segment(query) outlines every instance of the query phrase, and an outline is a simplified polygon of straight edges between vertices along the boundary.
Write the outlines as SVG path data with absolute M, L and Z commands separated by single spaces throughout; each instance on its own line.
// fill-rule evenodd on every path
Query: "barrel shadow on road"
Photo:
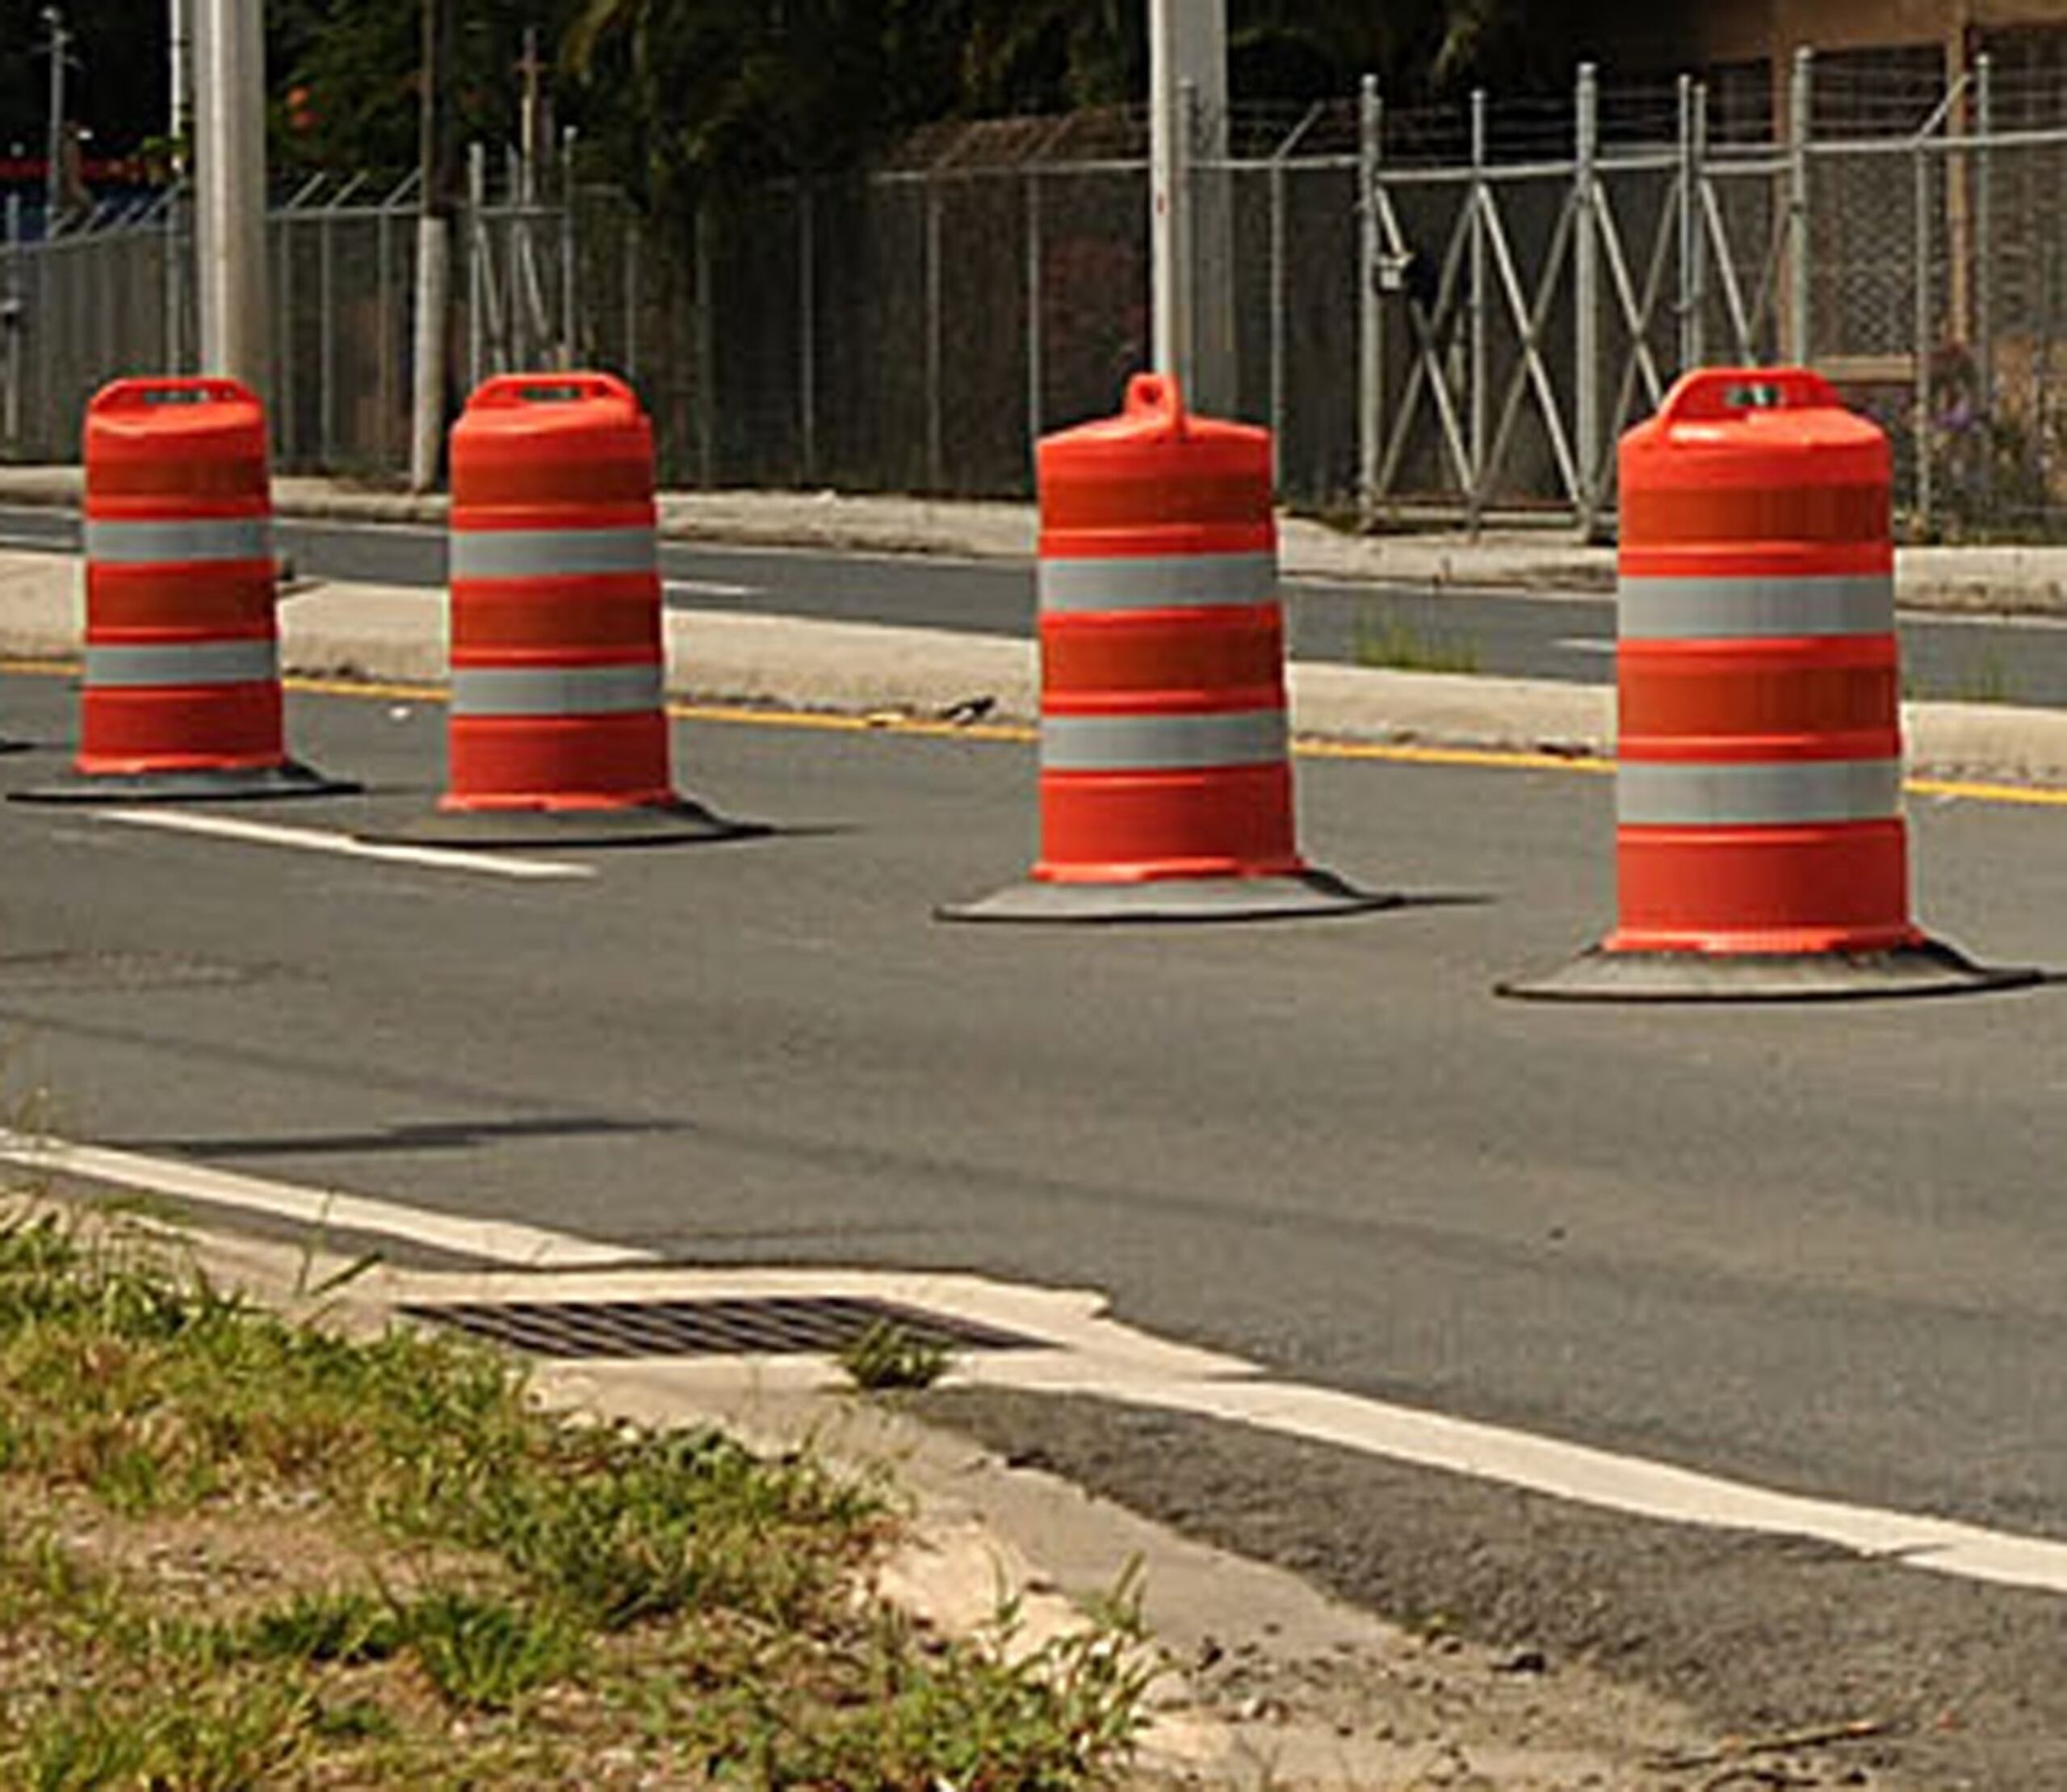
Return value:
M 147 1154 L 191 1156 L 231 1160 L 315 1156 L 464 1150 L 483 1145 L 545 1139 L 558 1139 L 673 1134 L 693 1130 L 688 1123 L 655 1120 L 625 1121 L 602 1116 L 567 1116 L 519 1119 L 414 1123 L 354 1132 L 269 1135 L 184 1136 L 124 1139 L 120 1148 Z

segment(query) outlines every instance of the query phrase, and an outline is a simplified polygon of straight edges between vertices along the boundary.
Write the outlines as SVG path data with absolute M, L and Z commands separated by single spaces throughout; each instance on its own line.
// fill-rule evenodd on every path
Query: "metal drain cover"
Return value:
M 403 1305 L 405 1316 L 441 1324 L 537 1356 L 567 1359 L 693 1355 L 832 1354 L 849 1347 L 876 1324 L 894 1325 L 916 1341 L 961 1351 L 1040 1348 L 1040 1341 L 954 1317 L 870 1299 L 828 1296 L 610 1302 L 430 1303 Z

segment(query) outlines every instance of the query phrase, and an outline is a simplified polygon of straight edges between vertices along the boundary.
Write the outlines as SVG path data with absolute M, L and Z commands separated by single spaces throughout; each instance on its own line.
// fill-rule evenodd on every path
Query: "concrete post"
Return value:
M 1232 198 L 1228 161 L 1226 0 L 1150 0 L 1151 247 L 1155 367 L 1179 376 L 1193 409 L 1224 414 L 1235 408 L 1238 389 L 1233 294 Z
M 266 274 L 264 250 L 266 195 L 263 48 L 261 0 L 199 0 L 195 23 L 195 227 L 200 317 L 200 371 L 237 379 L 262 396 L 271 385 Z

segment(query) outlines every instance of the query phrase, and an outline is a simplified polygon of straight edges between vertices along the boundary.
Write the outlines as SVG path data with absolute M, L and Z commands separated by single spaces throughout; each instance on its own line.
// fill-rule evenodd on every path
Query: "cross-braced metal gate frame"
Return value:
M 1674 372 L 1707 358 L 1710 310 L 1719 310 L 1726 357 L 1742 365 L 1770 359 L 1776 341 L 1792 353 L 1806 299 L 1783 295 L 1782 274 L 1804 266 L 1807 211 L 1806 131 L 1794 132 L 1784 149 L 1712 154 L 1704 84 L 1681 78 L 1676 145 L 1602 154 L 1596 73 L 1590 64 L 1579 71 L 1574 153 L 1569 161 L 1495 164 L 1488 158 L 1485 94 L 1471 95 L 1470 163 L 1463 167 L 1389 167 L 1383 158 L 1383 110 L 1373 84 L 1366 83 L 1361 126 L 1364 260 L 1360 482 L 1367 517 L 1407 510 L 1453 509 L 1473 528 L 1516 496 L 1504 482 L 1519 420 L 1530 405 L 1549 445 L 1556 490 L 1533 494 L 1533 510 L 1560 509 L 1590 534 L 1612 505 L 1615 442 L 1639 402 L 1654 408 Z M 1401 220 L 1399 199 L 1410 189 L 1464 189 L 1429 290 L 1415 291 L 1404 274 L 1415 252 Z M 1527 268 L 1517 255 L 1501 195 L 1518 183 L 1563 178 L 1567 186 L 1540 261 Z M 1728 187 L 1747 181 L 1780 192 L 1763 242 L 1744 244 L 1722 201 Z M 1633 174 L 1663 177 L 1665 187 L 1646 243 L 1618 204 L 1615 183 Z M 1432 427 L 1448 490 L 1405 490 L 1402 479 L 1417 429 Z M 1386 405 L 1387 305 L 1404 321 L 1408 367 L 1398 402 Z M 1498 381 L 1490 368 L 1495 328 L 1510 331 L 1514 363 Z M 1551 342 L 1550 317 L 1570 289 L 1569 341 Z M 1796 111 L 1806 106 L 1807 62 L 1797 69 Z M 1619 346 L 1604 350 L 1603 324 L 1620 333 Z M 1464 353 L 1445 351 L 1461 336 Z

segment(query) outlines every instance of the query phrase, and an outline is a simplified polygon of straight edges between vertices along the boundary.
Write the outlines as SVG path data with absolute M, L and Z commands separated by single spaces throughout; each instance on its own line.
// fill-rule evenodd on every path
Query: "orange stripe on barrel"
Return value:
M 227 686 L 134 687 L 98 690 L 82 708 L 81 743 L 75 768 L 85 774 L 124 776 L 172 771 L 252 770 L 277 766 L 282 760 L 283 703 L 277 680 Z
M 1222 611 L 1167 611 L 1100 615 L 1070 615 L 1044 618 L 1041 625 L 1044 709 L 1058 713 L 1259 708 L 1282 706 L 1283 696 L 1281 622 L 1275 605 Z
M 1033 874 L 1036 879 L 1051 882 L 1125 883 L 1168 876 L 1290 875 L 1302 867 L 1293 836 L 1291 778 L 1289 766 L 1281 763 L 1186 772 L 1045 774 L 1042 780 L 1041 860 Z
M 1646 488 L 1623 493 L 1619 522 L 1625 539 L 1634 548 L 1695 541 L 1704 543 L 1760 542 L 1834 543 L 1847 545 L 1887 538 L 1887 490 L 1884 485 L 1753 485 L 1738 488 L 1707 484 L 1686 487 Z
M 275 631 L 275 575 L 270 561 L 199 564 L 112 564 L 90 563 L 87 569 L 88 634 L 95 640 L 136 632 L 162 636 L 270 637 Z
M 659 656 L 663 644 L 660 614 L 652 576 L 635 574 L 452 582 L 451 648 L 454 657 L 502 653 L 534 656 L 563 653 L 571 657 L 606 654 Z
M 1775 744 L 1784 742 L 1792 756 L 1841 758 L 1894 757 L 1899 751 L 1899 674 L 1896 641 L 1885 635 L 1695 644 L 1673 641 L 1624 641 L 1618 652 L 1620 750 L 1625 757 L 1735 759 L 1780 757 Z
M 1898 818 L 1833 825 L 1722 828 L 1621 827 L 1616 837 L 1620 923 L 1604 943 L 1609 951 L 1693 950 L 1739 954 L 1880 951 L 1915 943 L 1922 937 L 1909 921 L 1906 833 Z

